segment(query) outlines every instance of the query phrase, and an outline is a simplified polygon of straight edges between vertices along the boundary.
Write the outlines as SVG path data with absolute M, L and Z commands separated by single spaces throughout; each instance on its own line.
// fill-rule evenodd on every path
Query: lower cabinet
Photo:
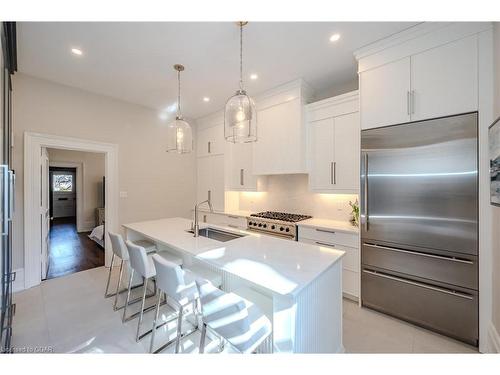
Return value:
M 359 298 L 360 282 L 360 262 L 358 240 L 358 234 L 354 233 L 338 232 L 333 229 L 327 230 L 320 228 L 303 227 L 299 226 L 299 242 L 311 244 L 319 246 L 327 247 L 343 251 L 346 253 L 343 259 L 343 275 L 342 279 L 344 297 L 356 300 Z
M 226 226 L 230 228 L 239 229 L 243 230 L 247 229 L 247 221 L 246 217 L 242 217 L 223 213 L 218 213 L 202 212 L 200 214 L 203 222 L 217 225 Z

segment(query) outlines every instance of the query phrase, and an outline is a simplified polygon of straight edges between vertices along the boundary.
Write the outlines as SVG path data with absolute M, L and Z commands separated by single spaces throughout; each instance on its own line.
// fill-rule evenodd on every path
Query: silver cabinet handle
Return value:
M 415 112 L 415 92 L 413 89 L 410 93 L 410 114 L 414 114 Z
M 437 259 L 448 261 L 473 265 L 475 263 L 472 261 L 457 258 L 431 254 L 412 251 L 399 249 L 386 246 L 372 244 L 368 243 L 364 243 L 365 246 L 375 248 L 408 254 Z
M 244 169 L 240 169 L 240 185 L 243 186 L 244 184 Z
M 233 228 L 238 229 L 240 228 L 236 225 L 232 224 L 227 224 L 227 226 Z
M 332 230 L 323 229 L 319 228 L 315 228 L 315 230 L 319 232 L 323 232 L 328 233 L 335 234 L 336 232 Z
M 333 184 L 336 184 L 336 162 L 333 162 Z
M 2 185 L 0 189 L 2 190 L 3 195 L 1 203 L 2 209 L 2 216 L 1 235 L 8 235 L 8 228 L 9 214 L 8 210 L 9 204 L 9 196 L 8 192 L 9 186 L 9 173 L 7 165 L 0 165 L 0 173 L 2 174 L 0 177 L 2 177 L 0 183 Z
M 334 185 L 334 176 L 333 178 L 334 171 L 333 173 L 334 167 L 334 162 L 331 162 L 330 165 L 330 184 Z
M 315 241 L 316 244 L 325 246 L 335 248 L 335 245 L 333 244 L 328 243 L 319 241 Z
M 385 278 L 391 280 L 419 287 L 430 290 L 435 291 L 454 296 L 470 300 L 475 299 L 471 295 L 443 288 L 432 286 L 418 282 L 412 281 L 405 279 L 389 275 L 376 271 L 366 270 L 367 269 L 363 270 L 363 274 L 364 273 L 379 277 Z
M 207 193 L 207 198 L 210 202 L 211 200 L 211 190 L 208 190 Z
M 211 143 L 209 140 L 208 145 L 208 153 L 211 153 Z
M 238 216 L 228 215 L 226 216 L 229 218 L 234 219 L 238 219 L 239 217 Z
M 409 115 L 411 114 L 410 103 L 410 94 L 411 96 L 409 89 L 407 92 L 407 114 Z
M 368 153 L 365 153 L 364 164 L 364 170 L 365 174 L 364 179 L 364 202 L 365 208 L 364 206 L 365 212 L 365 230 L 368 231 L 369 229 L 369 219 L 368 198 L 368 161 L 369 163 L 368 157 Z

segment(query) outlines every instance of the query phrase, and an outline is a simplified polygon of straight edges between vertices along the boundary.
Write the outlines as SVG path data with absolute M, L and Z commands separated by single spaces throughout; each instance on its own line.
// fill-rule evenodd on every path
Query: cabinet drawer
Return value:
M 224 220 L 225 224 L 229 227 L 240 229 L 246 229 L 247 227 L 247 219 L 244 217 L 235 216 L 231 215 L 224 215 Z
M 305 238 L 317 241 L 321 241 L 329 243 L 338 244 L 353 247 L 358 247 L 358 238 L 357 234 L 353 234 L 342 232 L 338 232 L 333 229 L 325 229 L 300 226 L 298 228 L 299 239 Z
M 343 293 L 347 294 L 350 296 L 355 297 L 359 297 L 359 272 L 355 272 L 348 270 L 344 269 L 342 272 L 342 281 L 343 285 L 342 287 Z
M 320 246 L 329 247 L 346 252 L 342 260 L 343 269 L 347 269 L 351 271 L 358 272 L 360 267 L 359 264 L 359 250 L 356 248 L 346 246 L 333 243 L 325 242 L 303 238 L 298 241 L 305 243 Z
M 477 345 L 478 335 L 478 295 L 475 291 L 459 292 L 426 284 L 363 268 L 361 277 L 362 287 L 362 305 L 394 316 L 467 342 L 473 345 Z
M 465 259 L 447 256 L 417 252 L 408 250 L 367 243 L 363 243 L 362 248 L 362 261 L 363 265 L 375 267 L 409 275 L 415 275 L 427 279 L 476 290 L 478 289 L 477 258 L 473 256 L 469 256 Z

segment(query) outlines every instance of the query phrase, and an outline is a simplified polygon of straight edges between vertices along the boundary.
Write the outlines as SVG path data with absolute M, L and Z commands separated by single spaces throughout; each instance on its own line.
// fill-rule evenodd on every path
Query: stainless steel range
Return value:
M 272 235 L 288 238 L 293 240 L 297 240 L 297 225 L 294 223 L 311 218 L 312 216 L 279 212 L 267 211 L 254 214 L 247 218 L 247 228 L 250 230 L 260 231 Z

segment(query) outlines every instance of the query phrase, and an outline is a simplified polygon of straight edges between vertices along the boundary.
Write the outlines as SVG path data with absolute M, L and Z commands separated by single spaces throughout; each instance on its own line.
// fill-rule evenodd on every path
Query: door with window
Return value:
M 48 253 L 50 237 L 49 235 L 50 229 L 50 222 L 49 197 L 50 193 L 49 182 L 49 159 L 47 149 L 43 147 L 42 152 L 41 174 L 42 188 L 40 200 L 41 211 L 40 209 L 41 225 L 42 248 L 41 250 L 42 254 L 41 275 L 42 280 L 46 279 L 48 270 Z

